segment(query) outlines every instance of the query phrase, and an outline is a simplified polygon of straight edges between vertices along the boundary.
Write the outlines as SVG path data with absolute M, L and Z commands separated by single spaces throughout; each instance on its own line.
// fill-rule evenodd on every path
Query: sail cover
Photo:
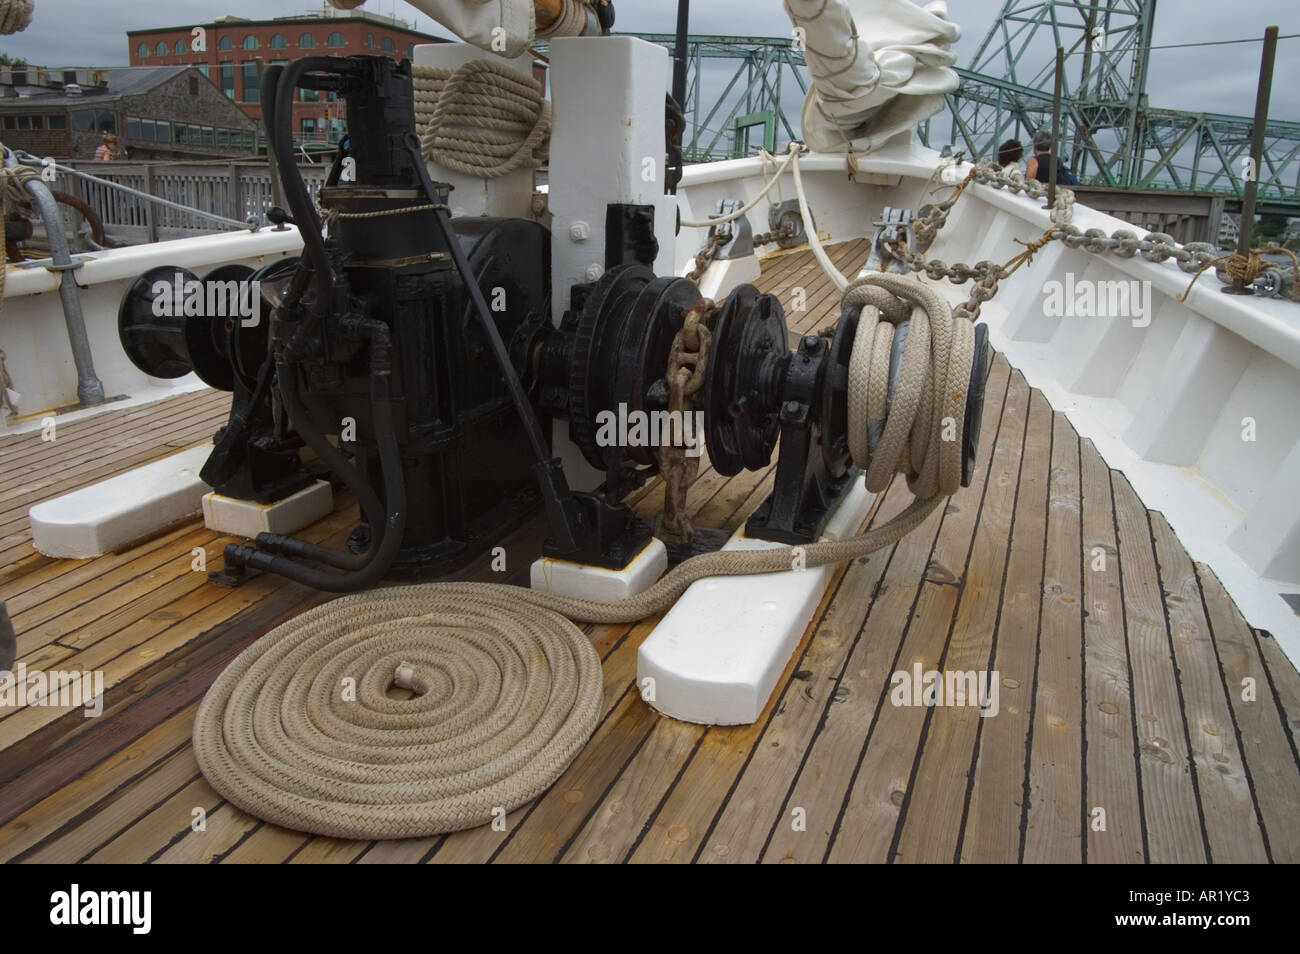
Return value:
M 512 58 L 525 52 L 534 38 L 535 28 L 533 0 L 409 0 L 410 4 L 433 19 L 466 42 L 485 50 Z M 362 4 L 365 0 L 330 0 L 331 5 L 340 9 L 352 9 Z
M 784 0 L 785 9 L 796 29 L 813 82 L 804 103 L 801 122 L 804 141 L 811 149 L 823 152 L 869 152 L 900 132 L 908 131 L 943 107 L 945 95 L 959 86 L 951 45 L 961 37 L 960 28 L 949 20 L 946 2 L 931 2 L 920 8 L 909 0 Z

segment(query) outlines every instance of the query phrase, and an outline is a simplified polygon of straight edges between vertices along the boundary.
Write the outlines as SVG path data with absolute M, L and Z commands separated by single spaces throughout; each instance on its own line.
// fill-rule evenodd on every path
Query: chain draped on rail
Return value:
M 472 60 L 454 69 L 423 66 L 412 67 L 416 117 L 424 158 L 454 171 L 482 178 L 497 178 L 519 169 L 536 169 L 547 157 L 552 121 L 551 105 L 535 78 L 490 60 Z

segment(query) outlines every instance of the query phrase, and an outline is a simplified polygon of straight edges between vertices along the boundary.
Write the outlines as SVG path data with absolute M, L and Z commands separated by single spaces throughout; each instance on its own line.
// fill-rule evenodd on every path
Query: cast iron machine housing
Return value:
M 364 589 L 387 575 L 438 577 L 497 542 L 541 508 L 550 525 L 543 554 L 589 565 L 624 567 L 650 543 L 651 531 L 622 500 L 661 466 L 657 447 L 602 439 L 601 415 L 666 412 L 668 359 L 687 312 L 701 303 L 699 289 L 685 278 L 655 276 L 654 207 L 612 203 L 607 208 L 605 273 L 593 283 L 574 286 L 562 322 L 551 323 L 550 236 L 541 225 L 526 219 L 449 218 L 446 185 L 431 181 L 416 135 L 410 65 L 379 57 L 310 57 L 264 71 L 262 111 L 289 208 L 267 216 L 299 227 L 304 254 L 257 271 L 231 265 L 199 280 L 180 269 L 156 269 L 139 277 L 118 312 L 120 336 L 130 359 L 151 376 L 175 377 L 193 370 L 208 384 L 232 392 L 231 413 L 201 476 L 221 494 L 264 502 L 279 500 L 324 473 L 356 495 L 363 516 L 344 551 L 265 532 L 249 545 L 228 545 L 218 581 L 236 585 L 252 570 L 270 571 L 330 592 Z M 750 535 L 796 544 L 817 539 L 834 504 L 855 476 L 844 439 L 846 367 L 858 315 L 847 311 L 831 340 L 808 335 L 792 353 L 783 310 L 775 297 L 744 284 L 710 313 L 712 348 L 694 407 L 703 412 L 710 461 L 724 476 L 767 466 L 779 436 L 782 450 L 773 493 L 746 525 Z M 327 231 L 292 158 L 291 105 L 298 88 L 337 92 L 346 99 L 352 127 L 318 199 Z M 553 418 L 568 419 L 571 436 L 585 459 L 604 474 L 604 485 L 591 492 L 572 491 L 548 438 Z M 262 322 L 187 307 L 186 282 L 202 286 L 208 303 L 256 279 L 261 289 Z M 972 459 L 987 364 L 986 338 L 980 334 L 964 439 Z

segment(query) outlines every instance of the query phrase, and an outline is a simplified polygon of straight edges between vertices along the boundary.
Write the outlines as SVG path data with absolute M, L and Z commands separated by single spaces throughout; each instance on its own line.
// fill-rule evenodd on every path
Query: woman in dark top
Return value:
M 1050 163 L 1051 133 L 1041 128 L 1033 137 L 1034 155 L 1027 161 L 1025 179 L 1034 179 L 1043 183 L 1048 183 L 1048 167 Z M 1064 167 L 1058 158 L 1056 177 L 1057 184 L 1072 185 L 1077 184 L 1077 180 L 1069 170 Z

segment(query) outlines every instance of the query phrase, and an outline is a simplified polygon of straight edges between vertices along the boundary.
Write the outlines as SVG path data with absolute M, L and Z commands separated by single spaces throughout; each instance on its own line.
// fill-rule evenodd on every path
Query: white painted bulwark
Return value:
M 530 584 L 532 589 L 553 595 L 609 602 L 634 596 L 648 589 L 667 569 L 667 553 L 664 543 L 655 537 L 625 568 L 617 570 L 585 565 L 543 557 L 533 562 L 530 572 Z
M 34 546 L 45 556 L 63 558 L 88 558 L 115 551 L 138 539 L 200 511 L 203 496 L 210 488 L 199 477 L 199 471 L 213 449 L 211 443 L 194 447 L 73 492 L 33 506 L 28 513 Z
M 285 498 L 270 504 L 228 497 L 212 491 L 202 497 L 202 508 L 205 525 L 210 530 L 253 539 L 260 533 L 291 534 L 308 526 L 329 514 L 333 508 L 332 487 L 327 481 L 318 480 Z
M 779 678 L 811 622 L 834 567 L 818 567 L 780 573 L 706 578 L 692 584 L 638 649 L 637 684 L 643 698 L 658 711 L 682 721 L 719 725 L 751 724 L 758 719 Z M 858 533 L 875 497 L 857 482 L 830 519 L 822 540 L 842 539 Z M 734 550 L 779 548 L 785 545 L 747 538 L 738 530 L 723 549 Z

